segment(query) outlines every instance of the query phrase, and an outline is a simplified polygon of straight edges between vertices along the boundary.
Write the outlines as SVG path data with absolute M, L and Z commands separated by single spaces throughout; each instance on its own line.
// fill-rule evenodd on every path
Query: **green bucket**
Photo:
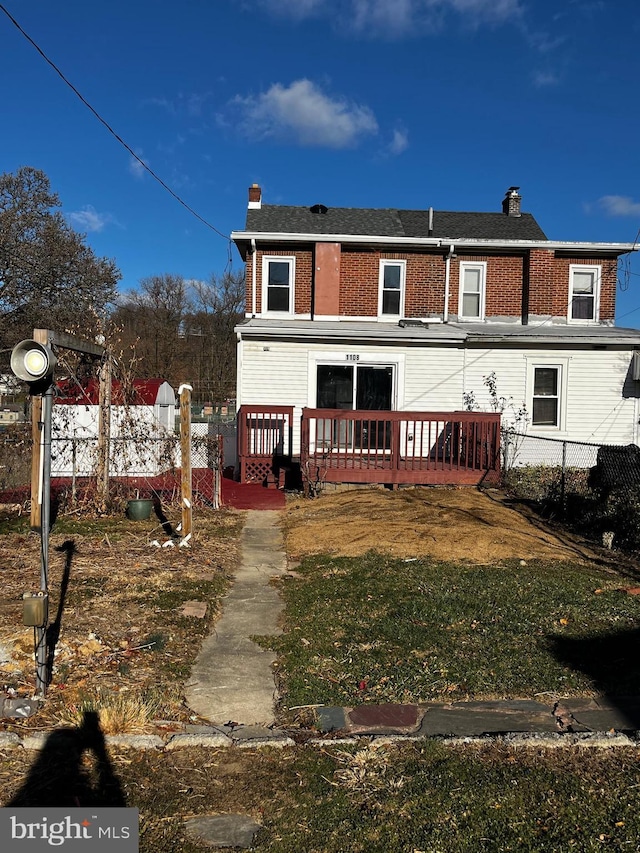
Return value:
M 147 520 L 150 518 L 153 507 L 153 501 L 150 499 L 132 499 L 127 502 L 126 514 L 129 519 L 134 521 Z

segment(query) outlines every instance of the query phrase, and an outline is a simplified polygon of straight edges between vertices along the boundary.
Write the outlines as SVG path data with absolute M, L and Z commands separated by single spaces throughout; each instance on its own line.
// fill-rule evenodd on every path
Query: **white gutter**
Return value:
M 236 345 L 237 355 L 236 384 L 236 409 L 237 411 L 242 404 L 242 397 L 241 393 L 242 383 L 243 361 L 243 344 L 241 334 L 236 330 L 237 341 Z
M 257 254 L 256 239 L 251 237 L 252 265 L 252 316 L 255 316 L 257 312 L 257 271 L 256 266 Z
M 297 242 L 301 243 L 318 242 L 333 242 L 359 244 L 371 244 L 424 247 L 440 247 L 444 244 L 454 242 L 459 249 L 469 247 L 519 249 L 531 249 L 601 251 L 606 251 L 622 253 L 640 250 L 640 243 L 602 243 L 538 240 L 512 240 L 470 239 L 450 237 L 441 238 L 362 235 L 346 234 L 310 234 L 279 232 L 255 232 L 233 231 L 230 236 L 233 241 L 252 241 L 256 239 L 271 242 Z
M 455 247 L 452 242 L 449 247 L 449 251 L 445 259 L 445 284 L 444 301 L 443 322 L 448 323 L 449 298 L 450 294 L 450 263 L 454 253 Z

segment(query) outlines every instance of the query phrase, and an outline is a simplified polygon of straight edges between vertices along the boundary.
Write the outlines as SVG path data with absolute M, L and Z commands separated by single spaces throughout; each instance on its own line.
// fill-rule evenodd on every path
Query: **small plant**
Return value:
M 138 694 L 100 690 L 94 694 L 81 697 L 78 701 L 66 706 L 60 714 L 60 722 L 65 725 L 81 727 L 86 713 L 96 713 L 101 731 L 104 735 L 121 734 L 144 733 L 153 729 L 152 720 L 158 716 L 159 700 L 150 694 L 142 693 Z
M 346 789 L 349 796 L 359 801 L 366 801 L 376 798 L 382 791 L 397 790 L 403 787 L 405 781 L 403 777 L 391 778 L 394 767 L 393 757 L 386 745 L 374 742 L 354 753 L 346 752 L 339 752 L 336 757 L 342 766 L 335 772 L 334 777 L 337 784 Z
M 332 449 L 330 446 L 323 448 L 322 456 L 318 460 L 317 453 L 314 459 L 310 459 L 309 448 L 303 454 L 303 458 L 306 457 L 306 461 L 301 465 L 301 473 L 303 484 L 303 490 L 306 497 L 311 498 L 318 497 L 322 492 L 325 486 L 328 463 L 327 461 Z
M 491 411 L 501 414 L 500 426 L 502 463 L 503 471 L 508 471 L 514 467 L 530 418 L 524 401 L 520 406 L 516 407 L 512 397 L 499 396 L 498 392 L 496 375 L 494 370 L 483 378 L 483 383 L 488 391 Z M 475 411 L 478 405 L 474 391 L 468 391 L 463 394 L 463 403 L 465 411 Z

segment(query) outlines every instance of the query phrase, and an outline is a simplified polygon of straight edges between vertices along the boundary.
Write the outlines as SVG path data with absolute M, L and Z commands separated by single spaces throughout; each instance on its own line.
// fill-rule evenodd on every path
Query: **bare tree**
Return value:
M 141 280 L 139 290 L 132 290 L 120 299 L 118 307 L 112 316 L 113 323 L 122 327 L 122 337 L 128 345 L 135 344 L 139 369 L 147 376 L 163 377 L 174 384 L 179 379 L 182 348 L 180 334 L 184 317 L 188 307 L 186 282 L 181 276 L 173 274 L 153 275 Z
M 113 260 L 97 257 L 85 243 L 85 237 L 72 229 L 65 221 L 59 209 L 60 202 L 44 172 L 30 167 L 22 167 L 17 172 L 0 174 L 0 329 L 4 346 L 9 346 L 24 337 L 29 337 L 34 326 L 53 328 L 61 331 L 82 328 L 83 332 L 97 331 L 105 317 L 108 306 L 115 300 L 117 283 L 121 276 Z
M 243 272 L 228 272 L 222 275 L 212 274 L 207 281 L 188 281 L 179 275 L 165 274 L 142 279 L 139 290 L 129 292 L 121 298 L 111 320 L 120 328 L 121 341 L 127 346 L 135 348 L 137 375 L 162 377 L 175 386 L 184 381 L 190 382 L 194 387 L 193 400 L 197 402 L 221 402 L 235 395 L 236 341 L 234 327 L 242 319 L 245 294 Z
M 192 313 L 187 319 L 193 329 L 198 329 L 201 335 L 200 348 L 200 362 L 194 397 L 202 401 L 220 402 L 235 395 L 236 337 L 233 329 L 243 317 L 245 296 L 244 273 L 240 271 L 229 271 L 220 276 L 213 273 L 207 282 L 191 282 L 191 301 Z

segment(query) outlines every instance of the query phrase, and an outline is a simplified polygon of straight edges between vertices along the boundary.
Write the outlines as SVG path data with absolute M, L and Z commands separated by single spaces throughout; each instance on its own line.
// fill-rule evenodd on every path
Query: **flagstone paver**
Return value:
M 248 849 L 252 847 L 256 833 L 261 829 L 261 825 L 247 815 L 241 814 L 223 814 L 219 815 L 207 815 L 190 818 L 185 821 L 186 831 L 188 837 L 212 847 L 222 848 L 229 847 Z

